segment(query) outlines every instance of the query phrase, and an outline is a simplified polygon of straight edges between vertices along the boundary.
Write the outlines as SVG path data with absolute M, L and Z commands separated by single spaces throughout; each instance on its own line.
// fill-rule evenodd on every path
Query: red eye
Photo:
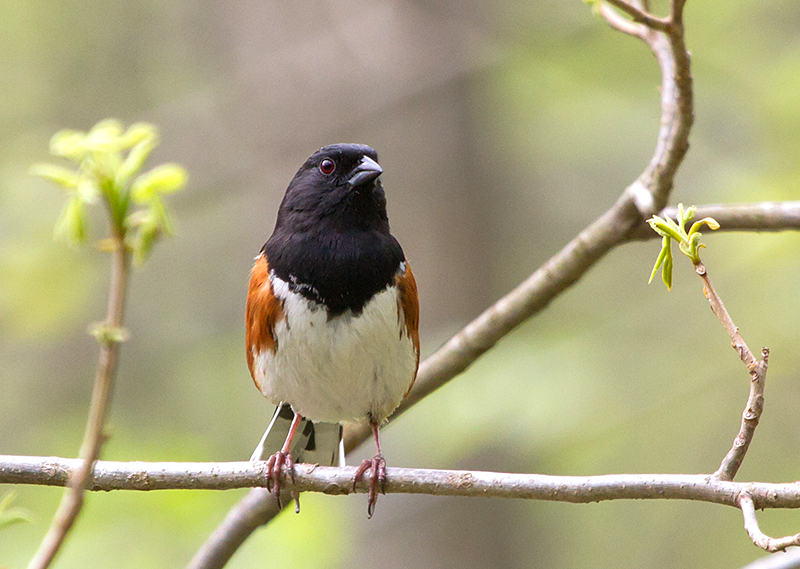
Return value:
M 336 166 L 333 160 L 329 159 L 323 159 L 319 166 L 320 171 L 325 175 L 329 175 L 334 172 Z

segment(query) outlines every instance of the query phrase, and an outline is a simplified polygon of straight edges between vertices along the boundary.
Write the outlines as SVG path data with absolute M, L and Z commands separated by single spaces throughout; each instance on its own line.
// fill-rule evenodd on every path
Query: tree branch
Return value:
M 779 484 L 752 482 L 742 483 L 720 480 L 706 474 L 628 474 L 592 476 L 561 476 L 473 471 L 397 468 L 389 467 L 387 471 L 386 493 L 419 494 L 449 496 L 499 497 L 582 503 L 624 499 L 682 499 L 708 502 L 740 508 L 743 495 L 760 508 L 800 508 L 800 482 Z M 129 490 L 143 491 L 177 489 L 223 490 L 248 487 L 263 487 L 266 483 L 266 462 L 190 463 L 158 463 L 97 461 L 89 489 L 96 491 Z M 53 457 L 0 456 L 0 483 L 64 486 L 71 473 L 81 465 L 81 460 Z M 286 470 L 280 484 L 286 491 L 319 492 L 331 495 L 352 494 L 355 467 L 328 467 L 296 463 L 294 483 Z M 354 492 L 368 493 L 369 482 L 360 479 Z
M 751 378 L 749 396 L 743 413 L 739 432 L 734 440 L 732 447 L 725 456 L 714 476 L 724 480 L 733 480 L 740 467 L 754 435 L 755 429 L 759 422 L 763 409 L 764 399 L 763 394 L 768 365 L 769 349 L 765 347 L 762 351 L 760 360 L 754 364 L 750 372 Z
M 714 204 L 697 206 L 696 219 L 712 217 L 719 222 L 721 227 L 714 233 L 729 231 L 746 231 L 773 232 L 800 229 L 800 201 L 789 201 L 787 202 L 764 202 L 748 204 Z M 660 238 L 647 223 L 642 222 L 629 237 L 633 240 L 640 240 Z M 657 214 L 663 218 L 668 216 L 674 219 L 678 210 L 674 207 L 667 207 Z
M 105 439 L 103 429 L 119 355 L 119 341 L 107 339 L 101 342 L 101 347 L 84 438 L 79 454 L 80 458 L 80 467 L 71 471 L 71 477 L 67 484 L 68 489 L 63 496 L 49 529 L 36 553 L 28 565 L 28 569 L 44 569 L 51 564 L 82 508 L 85 489 L 91 478 L 92 465 L 98 458 Z M 130 256 L 121 234 L 115 230 L 115 247 L 112 253 L 111 279 L 106 319 L 104 325 L 110 328 L 117 329 L 123 327 L 125 299 L 130 266 Z
M 755 545 L 763 549 L 772 553 L 785 550 L 787 547 L 800 545 L 800 534 L 778 538 L 769 537 L 760 530 L 757 519 L 755 509 L 755 498 L 751 492 L 747 491 L 743 491 L 739 496 L 738 501 L 743 514 L 745 529 Z M 758 499 L 758 507 L 763 508 L 762 502 Z
M 670 30 L 671 20 L 659 18 L 650 14 L 646 11 L 623 0 L 603 0 L 608 4 L 613 6 L 630 16 L 634 22 L 639 23 L 653 30 L 665 32 Z
M 731 344 L 750 373 L 750 390 L 739 432 L 734 440 L 731 450 L 727 453 L 714 476 L 724 480 L 732 480 L 738 471 L 751 442 L 763 409 L 764 397 L 763 397 L 769 354 L 768 348 L 762 348 L 761 359 L 757 361 L 748 347 L 712 284 L 706 269 L 702 262 L 697 262 L 694 269 L 703 282 L 703 291 L 714 313 L 722 324 L 731 339 Z
M 621 15 L 618 10 L 613 9 L 607 2 L 600 2 L 596 5 L 599 14 L 603 17 L 609 26 L 618 31 L 644 40 L 647 33 L 647 27 L 642 24 L 631 21 Z

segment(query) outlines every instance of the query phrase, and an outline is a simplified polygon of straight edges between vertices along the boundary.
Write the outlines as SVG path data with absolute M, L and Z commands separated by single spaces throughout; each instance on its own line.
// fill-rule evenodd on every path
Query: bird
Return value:
M 354 474 L 353 490 L 360 479 L 369 476 L 368 518 L 374 513 L 378 490 L 385 491 L 386 467 L 378 431 L 413 386 L 419 366 L 419 303 L 416 281 L 400 244 L 390 232 L 377 152 L 367 145 L 346 143 L 323 146 L 306 160 L 289 184 L 279 208 L 274 231 L 257 255 L 251 273 L 245 313 L 247 362 L 254 384 L 277 407 L 270 425 L 251 459 L 264 459 L 279 443 L 278 424 L 288 431 L 282 447 L 267 458 L 267 487 L 280 503 L 280 478 L 283 466 L 294 477 L 294 459 L 344 465 L 341 422 L 369 421 L 376 448 L 375 457 L 363 461 Z

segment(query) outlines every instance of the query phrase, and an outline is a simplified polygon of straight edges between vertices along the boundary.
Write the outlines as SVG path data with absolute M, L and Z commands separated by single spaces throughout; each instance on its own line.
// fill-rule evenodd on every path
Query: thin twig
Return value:
M 85 490 L 92 477 L 93 464 L 98 458 L 105 438 L 103 428 L 110 398 L 119 355 L 119 341 L 106 341 L 101 343 L 101 347 L 84 438 L 79 454 L 81 466 L 73 471 L 66 490 L 49 529 L 36 553 L 28 565 L 28 569 L 44 569 L 50 565 L 58 552 L 82 508 Z M 130 265 L 130 256 L 121 236 L 117 234 L 115 247 L 112 253 L 112 267 L 107 314 L 105 324 L 112 328 L 121 328 L 124 323 L 124 308 Z
M 745 529 L 755 545 L 767 551 L 772 553 L 785 550 L 788 547 L 800 545 L 800 533 L 791 536 L 787 536 L 779 538 L 773 538 L 768 536 L 761 531 L 756 517 L 754 496 L 749 490 L 741 493 L 738 499 L 739 505 L 743 514 L 744 524 Z M 757 498 L 759 508 L 765 508 L 760 498 Z
M 598 12 L 612 28 L 623 33 L 636 37 L 640 39 L 644 39 L 648 30 L 643 24 L 637 23 L 626 18 L 608 4 L 601 1 L 598 5 Z
M 666 32 L 670 29 L 671 23 L 670 19 L 659 18 L 623 0 L 603 0 L 607 3 L 624 12 L 631 17 L 634 22 L 640 23 L 651 29 L 659 31 Z
M 703 292 L 707 299 L 715 315 L 716 315 L 730 337 L 732 346 L 748 369 L 752 373 L 756 366 L 756 359 L 745 342 L 740 333 L 738 328 L 733 321 L 711 282 L 706 267 L 700 262 L 695 265 L 695 270 L 703 282 Z
M 713 475 L 723 480 L 733 480 L 741 465 L 752 440 L 763 410 L 764 400 L 763 396 L 766 374 L 768 366 L 769 349 L 765 347 L 762 350 L 760 359 L 750 373 L 751 379 L 748 399 L 743 413 L 739 432 L 735 438 L 731 448 L 723 459 L 718 469 Z
M 749 396 L 742 418 L 740 430 L 735 439 L 731 449 L 724 458 L 719 468 L 713 475 L 723 480 L 732 480 L 738 471 L 751 442 L 762 412 L 764 399 L 763 395 L 767 369 L 769 352 L 767 348 L 762 349 L 760 360 L 756 360 L 740 333 L 711 282 L 707 270 L 701 261 L 695 264 L 695 270 L 703 282 L 703 291 L 710 304 L 712 310 L 726 330 L 731 340 L 731 344 L 747 368 L 751 378 Z
M 720 480 L 706 474 L 622 474 L 591 476 L 563 476 L 475 471 L 402 468 L 388 467 L 386 493 L 418 494 L 447 496 L 499 497 L 580 503 L 625 499 L 682 499 L 708 502 L 740 508 L 741 495 L 747 495 L 756 500 L 760 508 L 800 508 L 800 482 L 777 484 L 754 482 L 740 483 Z M 180 489 L 221 490 L 249 487 L 263 488 L 266 484 L 265 462 L 189 463 L 158 463 L 97 461 L 89 489 L 96 491 L 130 490 L 141 491 Z M 0 483 L 30 484 L 64 486 L 72 470 L 79 467 L 80 460 L 52 457 L 0 456 Z M 284 489 L 292 491 L 312 491 L 333 495 L 354 494 L 353 481 L 356 467 L 326 467 L 308 464 L 296 464 L 294 482 L 285 470 L 281 484 Z M 359 480 L 354 493 L 368 493 L 369 481 Z

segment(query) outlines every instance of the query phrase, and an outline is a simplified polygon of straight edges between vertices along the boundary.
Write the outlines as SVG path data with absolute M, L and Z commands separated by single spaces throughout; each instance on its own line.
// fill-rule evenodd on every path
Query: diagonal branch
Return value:
M 187 567 L 223 567 L 250 535 L 261 526 L 267 523 L 277 515 L 280 511 L 272 493 L 265 488 L 254 488 L 247 493 L 243 499 L 230 510 L 197 551 Z
M 738 328 L 733 321 L 718 294 L 712 284 L 706 268 L 701 261 L 695 265 L 695 271 L 701 279 L 703 283 L 703 292 L 709 302 L 711 308 L 727 332 L 731 340 L 731 345 L 737 352 L 740 358 L 751 372 L 755 369 L 757 361 L 741 335 Z

